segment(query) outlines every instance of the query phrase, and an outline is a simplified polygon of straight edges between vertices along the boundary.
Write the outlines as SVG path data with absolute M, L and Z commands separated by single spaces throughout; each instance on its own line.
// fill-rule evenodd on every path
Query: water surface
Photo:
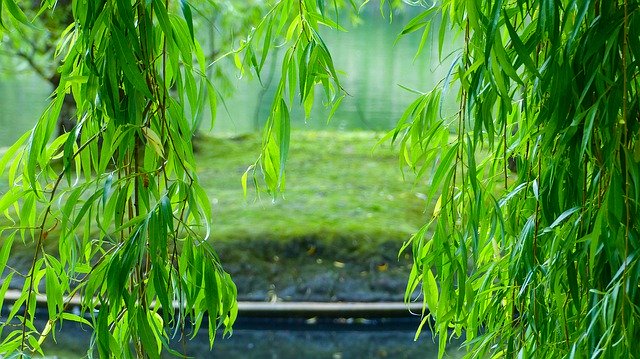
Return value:
M 409 17 L 396 16 L 391 24 L 375 12 L 366 16 L 365 23 L 355 26 L 345 20 L 341 24 L 349 31 L 343 32 L 333 29 L 324 29 L 322 35 L 330 50 L 343 87 L 348 93 L 330 123 L 325 122 L 330 111 L 322 106 L 324 95 L 319 87 L 316 92 L 316 106 L 309 119 L 305 119 L 300 106 L 294 106 L 292 113 L 292 126 L 298 129 L 371 130 L 387 130 L 392 128 L 416 95 L 401 87 L 406 87 L 422 92 L 430 91 L 447 73 L 451 59 L 447 59 L 444 65 L 439 64 L 437 47 L 431 39 L 427 42 L 421 55 L 415 58 L 415 52 L 420 41 L 421 31 L 395 41 Z M 277 75 L 269 76 L 273 68 L 280 68 L 276 61 L 273 65 L 267 63 L 263 74 L 264 88 L 257 79 L 239 78 L 237 71 L 231 71 L 231 83 L 236 89 L 220 103 L 214 133 L 236 135 L 260 130 L 268 116 L 271 102 L 278 79 Z M 3 76 L 0 80 L 0 147 L 10 145 L 24 132 L 33 127 L 46 105 L 46 99 L 52 90 L 49 84 L 32 73 L 20 73 L 13 76 Z M 452 90 L 444 104 L 446 114 L 453 113 L 455 106 L 452 100 L 455 95 Z M 453 45 L 445 47 L 444 55 L 454 49 Z M 204 120 L 203 129 L 209 130 L 209 120 Z M 436 32 L 437 27 L 435 23 L 431 26 Z

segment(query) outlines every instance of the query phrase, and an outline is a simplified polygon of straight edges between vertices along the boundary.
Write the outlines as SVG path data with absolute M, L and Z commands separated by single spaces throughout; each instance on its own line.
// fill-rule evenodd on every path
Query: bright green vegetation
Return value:
M 416 192 L 411 172 L 403 180 L 395 150 L 384 144 L 371 151 L 382 134 L 366 132 L 299 132 L 292 140 L 286 191 L 274 199 L 265 193 L 258 195 L 251 188 L 244 200 L 240 179 L 247 166 L 254 161 L 260 145 L 259 135 L 248 135 L 237 139 L 201 138 L 196 143 L 196 159 L 200 164 L 199 179 L 213 202 L 212 242 L 221 257 L 223 264 L 238 286 L 238 298 L 244 300 L 265 300 L 277 297 L 283 300 L 310 301 L 360 301 L 401 300 L 411 263 L 409 252 L 398 258 L 399 248 L 419 227 L 431 210 L 425 207 L 424 196 Z
M 398 259 L 399 247 L 414 233 L 432 210 L 426 207 L 424 195 L 418 192 L 412 173 L 408 170 L 404 179 L 399 167 L 396 150 L 387 144 L 375 146 L 383 134 L 372 132 L 300 132 L 292 141 L 286 193 L 274 199 L 266 193 L 258 194 L 250 187 L 245 199 L 240 180 L 247 167 L 254 162 L 260 147 L 259 134 L 250 134 L 234 138 L 199 136 L 194 141 L 196 148 L 195 159 L 200 165 L 198 173 L 201 184 L 212 202 L 213 214 L 211 241 L 238 287 L 238 297 L 244 300 L 264 300 L 275 295 L 284 300 L 401 300 L 411 259 L 407 252 Z M 34 246 L 15 246 L 8 264 L 26 271 Z M 54 230 L 49 236 L 48 250 L 55 254 L 58 233 Z M 350 284 L 343 286 L 337 284 L 340 278 Z M 318 284 L 306 286 L 315 280 Z
M 640 105 L 638 94 L 640 87 L 640 2 L 632 0 L 594 1 L 471 1 L 443 0 L 410 21 L 405 30 L 428 32 L 434 18 L 443 19 L 439 34 L 450 28 L 463 32 L 464 44 L 450 62 L 451 75 L 443 85 L 419 95 L 397 127 L 407 162 L 419 170 L 425 166 L 437 168 L 427 196 L 440 199 L 441 205 L 412 241 L 415 264 L 409 279 L 411 290 L 423 295 L 424 303 L 431 311 L 425 320 L 439 335 L 442 350 L 449 335 L 464 335 L 469 357 L 544 358 L 636 358 L 640 352 L 640 185 Z M 450 118 L 440 117 L 440 94 L 447 92 L 452 83 L 460 85 L 458 114 Z M 515 163 L 517 179 L 509 179 L 510 159 Z M 446 40 L 440 35 L 440 47 Z
M 413 263 L 406 299 L 418 293 L 427 308 L 424 319 L 440 337 L 441 357 L 450 335 L 465 336 L 468 357 L 577 358 L 629 358 L 640 352 L 640 143 L 640 60 L 640 3 L 636 0 L 601 1 L 597 0 L 445 0 L 437 2 L 405 1 L 425 9 L 406 25 L 402 33 L 423 32 L 416 54 L 420 57 L 431 33 L 438 38 L 439 58 L 450 71 L 436 88 L 419 89 L 393 135 L 401 148 L 401 157 L 419 175 L 428 200 L 438 200 L 423 226 L 412 238 Z M 63 319 L 84 321 L 78 316 L 63 314 L 63 295 L 79 290 L 85 297 L 84 310 L 92 314 L 99 300 L 102 309 L 90 319 L 100 356 L 159 357 L 172 330 L 181 328 L 188 315 L 199 324 L 208 311 L 211 344 L 218 326 L 229 330 L 235 318 L 235 288 L 207 241 L 208 225 L 217 218 L 196 175 L 215 184 L 217 175 L 193 157 L 191 141 L 205 104 L 215 111 L 217 89 L 204 76 L 211 68 L 194 36 L 193 12 L 187 1 L 73 1 L 73 24 L 59 50 L 66 56 L 60 69 L 60 81 L 49 108 L 32 133 L 9 151 L 9 190 L 0 200 L 0 210 L 18 219 L 21 230 L 2 228 L 5 241 L 0 256 L 3 271 L 11 242 L 31 232 L 36 249 L 19 301 L 26 309 L 23 317 L 14 310 L 8 315 L 21 323 L 0 346 L 0 353 L 39 351 L 38 340 Z M 240 246 L 242 236 L 265 236 L 259 223 L 234 222 L 243 212 L 262 211 L 259 215 L 292 241 L 302 236 L 300 228 L 275 218 L 276 213 L 320 218 L 308 228 L 338 242 L 334 229 L 342 227 L 360 238 L 379 237 L 382 224 L 404 234 L 413 228 L 390 219 L 366 229 L 333 215 L 343 208 L 357 221 L 390 206 L 357 162 L 348 161 L 329 172 L 335 194 L 314 182 L 326 173 L 319 166 L 331 154 L 336 140 L 328 134 L 314 150 L 318 158 L 295 155 L 313 141 L 296 142 L 291 123 L 293 107 L 302 107 L 307 115 L 318 100 L 333 112 L 347 94 L 320 29 L 334 26 L 339 12 L 356 12 L 366 1 L 281 0 L 267 3 L 246 40 L 231 54 L 240 70 L 260 75 L 269 57 L 278 57 L 279 77 L 260 142 L 251 140 L 260 153 L 251 171 L 244 172 L 247 163 L 238 156 L 235 169 L 222 169 L 221 176 L 254 176 L 275 204 L 262 202 L 229 206 L 228 187 L 213 195 L 233 215 L 217 234 Z M 71 92 L 77 106 L 75 130 L 55 138 L 53 131 L 67 92 Z M 42 332 L 34 328 L 33 296 L 43 282 L 48 290 L 50 325 Z M 440 97 L 456 88 L 460 111 L 451 116 L 442 112 Z M 29 20 L 12 0 L 4 0 L 3 15 L 25 25 Z M 50 252 L 45 245 L 52 220 L 60 231 L 59 252 Z M 462 48 L 449 53 L 443 50 L 449 29 L 461 33 Z M 317 207 L 321 197 L 334 198 L 325 218 L 304 210 Z M 233 157 L 233 141 L 224 141 L 207 154 Z M 167 307 L 171 300 L 181 300 L 181 313 L 157 312 L 154 302 Z M 380 1 L 380 11 L 390 15 L 398 1 Z M 340 192 L 364 197 L 349 203 L 338 198 Z M 58 186 L 64 180 L 71 183 L 71 174 L 81 174 L 76 185 Z M 510 159 L 515 161 L 517 179 L 509 178 Z M 377 178 L 391 179 L 393 175 L 375 170 Z M 339 141 L 344 153 L 349 154 L 349 144 Z M 90 230 L 97 226 L 101 230 L 97 239 Z M 402 194 L 387 193 L 402 202 Z M 42 2 L 52 9 L 55 0 Z M 299 166 L 300 174 L 286 172 Z
M 313 236 L 328 241 L 334 238 L 348 238 L 361 239 L 368 245 L 391 240 L 398 242 L 398 246 L 420 227 L 426 216 L 426 203 L 414 189 L 413 177 L 410 171 L 404 179 L 399 169 L 396 151 L 386 144 L 374 148 L 381 135 L 370 132 L 300 132 L 292 139 L 286 190 L 284 194 L 275 198 L 249 190 L 245 200 L 240 179 L 247 167 L 254 162 L 260 147 L 260 139 L 255 135 L 226 139 L 204 137 L 196 141 L 196 162 L 204 164 L 199 167 L 200 182 L 212 199 L 214 212 L 212 235 L 213 240 L 231 240 L 238 241 L 259 239 L 279 241 Z
M 349 239 L 362 240 L 364 246 L 375 248 L 377 243 L 393 241 L 399 246 L 419 229 L 428 213 L 432 212 L 418 188 L 413 175 L 410 171 L 401 172 L 396 149 L 387 144 L 377 145 L 383 134 L 374 132 L 327 132 L 305 131 L 299 133 L 292 141 L 286 192 L 276 198 L 249 187 L 245 197 L 241 183 L 242 175 L 254 161 L 260 148 L 260 137 L 255 133 L 232 138 L 206 135 L 199 135 L 194 141 L 196 149 L 195 160 L 201 164 L 198 171 L 200 183 L 212 202 L 213 214 L 211 237 L 213 242 L 241 242 L 249 240 L 284 241 L 313 237 L 330 243 L 332 239 Z M 3 192 L 7 190 L 5 178 L 1 183 Z M 55 230 L 49 235 L 55 238 Z

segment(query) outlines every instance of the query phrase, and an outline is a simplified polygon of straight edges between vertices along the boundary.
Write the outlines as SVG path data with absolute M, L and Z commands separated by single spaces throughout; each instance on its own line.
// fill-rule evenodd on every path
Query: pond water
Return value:
M 419 322 L 418 318 L 406 318 L 380 319 L 354 321 L 341 319 L 312 321 L 296 319 L 260 318 L 240 318 L 234 326 L 233 335 L 227 338 L 217 337 L 213 350 L 210 350 L 206 332 L 201 331 L 194 340 L 174 343 L 173 348 L 193 358 L 287 359 L 310 358 L 342 359 L 353 358 L 371 359 L 384 358 L 404 359 L 415 358 L 436 358 L 438 353 L 437 344 L 428 332 L 424 332 L 414 342 L 415 330 Z M 67 323 L 64 330 L 56 334 L 57 344 L 51 346 L 51 350 L 45 352 L 48 358 L 73 359 L 86 357 L 91 335 L 87 329 L 75 328 Z M 458 358 L 462 356 L 459 346 L 460 342 L 455 340 L 447 347 L 447 358 Z
M 450 64 L 439 65 L 437 46 L 430 38 L 418 58 L 415 53 L 420 41 L 421 31 L 406 36 L 396 41 L 409 16 L 394 18 L 392 23 L 376 14 L 369 15 L 365 23 L 357 26 L 343 24 L 349 31 L 343 32 L 326 28 L 322 35 L 331 53 L 343 87 L 348 93 L 330 122 L 325 122 L 330 110 L 321 105 L 324 95 L 318 90 L 316 94 L 316 106 L 309 119 L 305 121 L 303 112 L 300 107 L 294 107 L 292 121 L 294 127 L 308 129 L 367 130 L 389 130 L 394 126 L 408 105 L 415 99 L 416 95 L 401 86 L 422 92 L 429 92 L 447 73 Z M 219 131 L 238 133 L 260 129 L 270 110 L 270 102 L 278 79 L 273 79 L 270 86 L 262 91 L 257 80 L 236 80 L 237 94 L 227 100 L 228 115 L 222 108 L 215 124 Z M 452 114 L 455 110 L 455 89 L 443 101 L 444 114 Z M 454 49 L 453 35 L 448 35 L 453 40 L 448 42 L 442 53 L 446 54 Z M 438 25 L 434 23 L 431 28 L 437 29 Z
M 321 105 L 323 98 L 321 91 L 317 91 L 317 105 L 310 118 L 305 121 L 302 109 L 293 107 L 292 125 L 298 129 L 381 130 L 391 129 L 415 96 L 400 85 L 424 92 L 431 90 L 446 74 L 449 64 L 439 65 L 436 46 L 430 39 L 419 57 L 413 59 L 422 33 L 415 33 L 396 41 L 397 36 L 408 19 L 408 15 L 395 17 L 391 24 L 374 10 L 362 25 L 354 26 L 345 20 L 341 25 L 347 27 L 348 32 L 341 32 L 334 29 L 325 29 L 322 35 L 331 52 L 343 86 L 349 95 L 345 98 L 329 124 L 325 123 L 329 110 Z M 0 77 L 0 147 L 8 146 L 22 134 L 33 126 L 46 105 L 46 99 L 52 90 L 47 83 L 33 74 L 18 71 L 17 75 Z M 241 78 L 232 75 L 232 83 L 237 89 L 219 107 L 214 132 L 233 135 L 260 130 L 269 112 L 271 99 L 277 83 L 276 77 L 263 89 L 257 79 Z M 454 101 L 446 100 L 443 104 L 448 114 L 455 110 Z M 266 63 L 263 78 L 268 78 L 270 65 Z M 438 25 L 432 24 L 434 34 Z M 445 48 L 445 54 L 450 50 Z M 202 127 L 208 129 L 208 124 Z

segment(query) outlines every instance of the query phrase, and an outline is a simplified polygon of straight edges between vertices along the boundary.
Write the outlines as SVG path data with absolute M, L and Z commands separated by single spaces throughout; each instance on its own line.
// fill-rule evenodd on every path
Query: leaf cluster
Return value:
M 439 48 L 443 48 L 444 33 L 453 29 L 462 34 L 465 46 L 454 54 L 450 74 L 439 88 L 420 96 L 408 109 L 390 136 L 401 143 L 403 157 L 427 182 L 436 205 L 431 220 L 405 245 L 413 250 L 415 261 L 408 285 L 407 301 L 415 290 L 420 292 L 427 308 L 424 319 L 440 337 L 440 346 L 443 350 L 451 329 L 458 336 L 465 331 L 469 357 L 635 357 L 640 351 L 638 344 L 640 312 L 640 265 L 637 258 L 640 252 L 640 131 L 638 94 L 640 18 L 640 4 L 636 1 L 443 1 L 412 20 L 403 32 L 428 31 L 434 10 L 440 14 Z M 453 118 L 441 118 L 439 98 L 454 85 L 459 85 L 459 112 Z
M 185 0 L 174 4 L 164 1 L 114 1 L 71 2 L 74 23 L 62 36 L 56 50 L 63 59 L 59 85 L 52 95 L 51 103 L 36 125 L 7 151 L 0 164 L 3 171 L 6 167 L 10 190 L 0 198 L 0 209 L 11 224 L 0 229 L 4 238 L 0 266 L 3 270 L 12 247 L 21 241 L 26 245 L 33 242 L 35 249 L 30 269 L 25 274 L 10 268 L 0 292 L 3 298 L 13 277 L 25 278 L 21 293 L 1 327 L 3 340 L 0 354 L 41 352 L 41 344 L 66 320 L 79 322 L 94 328 L 94 342 L 100 357 L 159 357 L 162 349 L 178 355 L 168 344 L 174 335 L 186 335 L 187 324 L 193 326 L 194 335 L 206 320 L 212 346 L 218 327 L 229 333 L 237 313 L 235 285 L 222 268 L 216 253 L 207 241 L 212 215 L 209 200 L 197 179 L 191 141 L 205 105 L 215 114 L 215 89 L 205 76 L 206 66 L 205 56 L 194 35 L 191 8 Z M 77 106 L 74 130 L 56 137 L 54 129 L 66 94 L 71 94 Z M 46 293 L 49 319 L 45 328 L 35 328 L 36 297 Z M 81 315 L 67 313 L 73 298 L 81 298 Z

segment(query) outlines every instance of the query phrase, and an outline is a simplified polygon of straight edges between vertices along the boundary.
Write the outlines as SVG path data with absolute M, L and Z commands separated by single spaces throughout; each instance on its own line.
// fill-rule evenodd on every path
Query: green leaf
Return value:
M 540 77 L 540 73 L 539 73 L 536 65 L 531 58 L 530 55 L 513 26 L 509 20 L 505 20 L 505 24 L 510 36 L 511 41 L 517 54 L 519 59 L 523 62 L 526 68 L 536 77 Z M 508 19 L 507 15 L 504 17 Z
M 572 301 L 576 310 L 579 311 L 580 309 L 580 300 L 579 287 L 577 279 L 577 271 L 573 260 L 569 260 L 567 264 L 567 276 L 569 288 L 569 291 L 571 295 Z
M 159 157 L 164 158 L 164 150 L 162 142 L 159 135 L 155 131 L 149 127 L 142 127 L 141 131 L 146 139 L 147 139 L 147 143 L 151 145 L 151 146 Z
M 431 22 L 428 22 L 424 29 L 418 48 L 414 56 L 414 62 L 418 57 L 420 53 L 421 53 L 426 42 L 429 37 L 430 32 Z
M 3 277 L 3 282 L 1 286 L 0 287 L 0 309 L 1 307 L 4 311 L 4 301 L 6 297 L 6 294 L 12 281 L 13 277 L 13 276 L 15 272 L 11 271 L 12 272 L 9 272 L 7 276 Z M 8 338 L 4 338 L 5 342 Z M 14 305 L 15 307 L 15 303 L 11 303 Z
M 593 131 L 593 127 L 595 123 L 596 115 L 598 114 L 598 110 L 597 106 L 593 106 L 586 115 L 585 124 L 583 128 L 583 133 L 582 140 L 580 148 L 580 158 L 584 158 L 585 153 L 588 145 L 591 141 Z
M 501 68 L 511 79 L 515 81 L 520 85 L 524 85 L 512 64 L 512 63 L 507 54 L 502 42 L 502 38 L 499 34 L 495 37 L 495 41 L 493 47 L 493 51 L 495 54 L 495 58 L 498 62 Z
M 121 66 L 122 72 L 135 88 L 147 97 L 151 99 L 152 95 L 147 85 L 144 75 L 140 70 L 136 57 L 131 47 L 130 42 L 125 36 L 117 27 L 113 27 L 111 34 L 114 41 L 112 41 L 116 55 L 123 63 Z
M 410 20 L 404 27 L 398 36 L 395 41 L 398 42 L 399 38 L 405 35 L 409 34 L 418 30 L 423 27 L 430 25 L 431 19 L 426 19 L 438 9 L 435 6 L 431 8 L 422 12 Z
M 5 211 L 20 199 L 25 197 L 27 193 L 26 191 L 19 187 L 11 187 L 0 199 L 0 213 Z
M 424 297 L 427 304 L 427 307 L 430 312 L 435 313 L 438 311 L 439 296 L 438 287 L 434 276 L 431 270 L 427 269 L 424 273 L 423 286 Z
M 100 188 L 87 199 L 80 209 L 73 222 L 73 228 L 77 228 L 81 221 L 85 219 L 85 215 L 94 204 L 97 200 L 103 196 L 103 190 L 104 189 Z
M 247 181 L 249 172 L 251 172 L 254 170 L 255 166 L 256 165 L 251 165 L 246 169 L 241 178 L 241 183 L 243 191 L 243 194 L 246 199 L 247 196 Z
M 180 0 L 180 3 L 183 15 L 189 30 L 190 35 L 193 42 L 195 42 L 195 39 L 193 27 L 193 22 L 192 18 L 191 7 L 189 3 L 185 0 Z
M 9 147 L 2 156 L 0 160 L 0 175 L 2 175 L 7 166 L 10 161 L 15 161 L 17 156 L 19 159 L 22 155 L 17 155 L 17 153 L 22 152 L 22 147 L 26 141 L 30 138 L 31 132 L 29 131 L 24 134 Z
M 452 168 L 452 164 L 456 154 L 457 154 L 458 148 L 459 143 L 454 143 L 447 151 L 440 162 L 431 182 L 431 188 L 433 188 L 429 191 L 433 194 L 429 197 L 432 197 L 434 192 L 440 188 L 440 184 L 445 178 L 445 173 L 450 172 Z
M 499 25 L 500 19 L 500 11 L 502 10 L 502 6 L 503 0 L 496 0 L 493 4 L 493 9 L 491 15 L 489 19 L 490 21 L 488 25 L 485 42 L 485 46 L 484 55 L 485 63 L 489 63 L 490 54 L 494 44 L 495 43 L 496 31 Z
M 2 239 L 2 248 L 0 248 L 0 276 L 2 276 L 4 272 L 7 267 L 6 266 L 12 247 L 15 235 L 15 232 L 12 232 L 11 234 Z
M 217 318 L 220 312 L 219 303 L 220 301 L 218 285 L 219 278 L 215 270 L 207 260 L 203 262 L 204 267 L 205 299 L 205 305 L 208 312 L 210 329 L 217 328 L 216 318 Z M 214 346 L 213 345 L 214 336 L 211 335 L 213 331 L 209 330 L 210 338 L 210 347 Z
M 68 312 L 61 312 L 59 317 L 63 320 L 67 320 L 79 323 L 85 325 L 92 328 L 92 324 L 86 319 L 78 315 Z
M 50 266 L 47 266 L 45 270 L 46 271 L 45 278 L 45 288 L 47 296 L 47 306 L 48 310 L 49 318 L 56 318 L 59 309 L 62 309 L 63 305 L 63 301 L 62 292 L 60 291 L 61 285 L 57 278 L 58 276 Z
M 110 196 L 112 191 L 111 192 L 113 180 L 113 174 L 109 174 L 105 180 L 105 182 L 103 188 L 103 192 L 102 201 L 103 207 L 105 207 Z
M 559 225 L 573 214 L 581 209 L 580 207 L 574 207 L 565 211 L 547 228 L 543 231 L 547 232 L 552 230 Z
M 27 25 L 31 25 L 31 23 L 28 19 L 25 14 L 16 3 L 14 0 L 3 0 L 1 1 L 5 4 L 6 8 L 12 17 L 21 23 Z
M 147 310 L 141 308 L 137 308 L 134 313 L 136 320 L 137 324 L 138 334 L 142 343 L 146 355 L 153 359 L 160 359 L 161 344 L 157 337 L 153 331 L 149 323 L 147 316 Z
M 279 123 L 280 130 L 278 133 L 278 138 L 280 149 L 280 172 L 279 176 L 282 180 L 284 173 L 285 167 L 289 153 L 289 142 L 291 135 L 291 121 L 289 118 L 289 110 L 286 103 L 281 99 L 280 106 L 280 125 Z

